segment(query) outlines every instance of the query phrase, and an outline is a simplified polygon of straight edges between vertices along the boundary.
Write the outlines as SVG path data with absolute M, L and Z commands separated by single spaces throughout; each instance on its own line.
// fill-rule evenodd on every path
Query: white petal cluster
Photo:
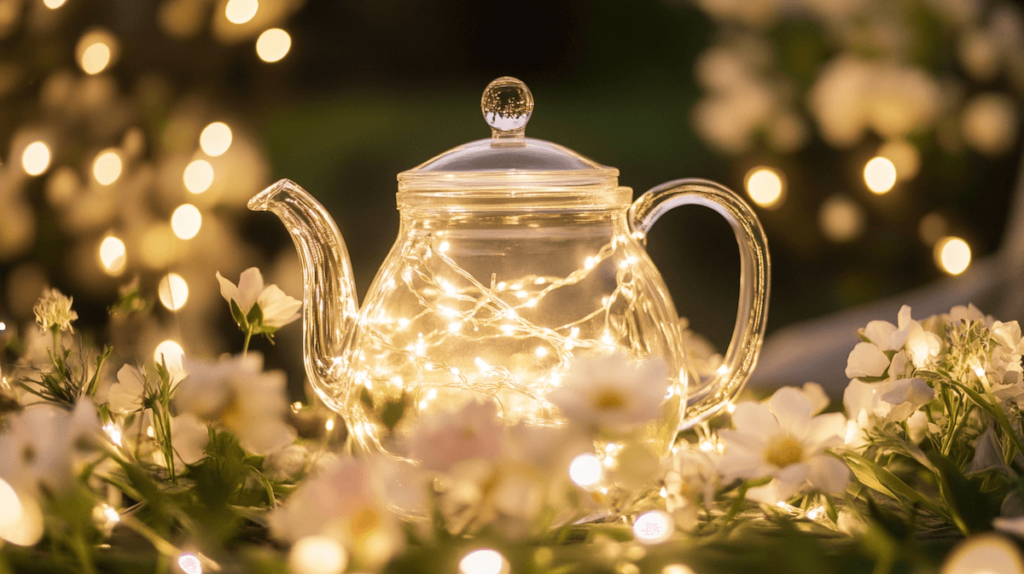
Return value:
M 246 356 L 224 357 L 213 363 L 185 358 L 185 369 L 187 376 L 178 387 L 173 401 L 181 414 L 193 414 L 197 419 L 210 422 L 219 422 L 236 434 L 242 447 L 253 454 L 267 454 L 292 443 L 296 435 L 295 430 L 285 422 L 288 405 L 286 394 L 286 378 L 282 371 L 263 371 L 263 360 L 260 354 L 252 353 Z
M 53 330 L 74 332 L 71 322 L 78 319 L 78 314 L 71 309 L 73 298 L 65 296 L 62 292 L 55 288 L 46 288 L 43 292 L 41 297 L 33 309 L 37 324 L 44 330 Z
M 725 480 L 773 478 L 769 484 L 749 490 L 748 498 L 772 504 L 786 500 L 799 491 L 810 488 L 830 494 L 838 494 L 844 491 L 849 480 L 850 470 L 842 461 L 826 452 L 828 448 L 842 445 L 847 419 L 840 413 L 816 415 L 811 402 L 798 388 L 782 387 L 766 403 L 744 402 L 738 404 L 733 415 L 735 429 L 724 429 L 718 433 L 726 447 L 719 467 Z
M 661 418 L 670 382 L 666 365 L 660 358 L 650 357 L 636 364 L 622 353 L 615 353 L 610 355 L 591 357 L 580 357 L 574 360 L 561 387 L 549 394 L 547 398 L 551 403 L 560 408 L 562 413 L 570 422 L 584 427 L 605 429 L 615 431 L 628 431 Z
M 216 276 L 220 285 L 221 293 L 225 300 L 229 302 L 234 301 L 242 312 L 247 315 L 254 305 L 258 305 L 262 313 L 262 326 L 275 330 L 297 320 L 300 316 L 301 302 L 287 295 L 276 285 L 265 286 L 262 275 L 258 268 L 253 267 L 244 271 L 241 275 L 237 286 L 218 272 Z

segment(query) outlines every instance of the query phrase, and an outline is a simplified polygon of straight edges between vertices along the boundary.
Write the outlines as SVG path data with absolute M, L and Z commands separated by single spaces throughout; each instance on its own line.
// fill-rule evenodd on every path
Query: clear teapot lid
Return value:
M 503 77 L 491 82 L 484 91 L 481 106 L 485 120 L 491 129 L 492 137 L 471 142 L 452 149 L 414 168 L 398 174 L 400 196 L 421 192 L 434 193 L 505 193 L 556 192 L 582 194 L 597 193 L 609 200 L 608 192 L 617 187 L 618 170 L 597 163 L 565 147 L 543 140 L 525 137 L 525 129 L 534 109 L 534 98 L 527 86 L 517 78 Z

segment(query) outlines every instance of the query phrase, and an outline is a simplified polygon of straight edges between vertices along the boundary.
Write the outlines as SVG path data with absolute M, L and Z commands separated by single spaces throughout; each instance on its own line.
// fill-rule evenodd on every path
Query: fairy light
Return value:
M 7 482 L 0 478 L 0 509 L 4 510 L 0 515 L 0 532 L 9 531 L 17 526 L 22 522 L 24 515 L 24 508 L 17 494 Z
M 301 412 L 303 409 L 303 404 L 300 402 L 296 401 L 291 404 L 291 408 L 292 412 L 297 414 Z
M 232 131 L 226 123 L 220 122 L 213 122 L 205 127 L 201 133 L 200 138 L 200 147 L 205 154 L 211 157 L 217 157 L 223 155 L 230 147 L 232 143 L 233 137 Z
M 106 423 L 102 428 L 105 433 L 109 436 L 112 442 L 116 445 L 120 447 L 122 446 L 122 434 L 120 430 L 112 423 Z
M 643 544 L 648 545 L 657 544 L 665 541 L 669 539 L 673 532 L 673 520 L 666 512 L 658 510 L 653 510 L 638 516 L 634 522 L 633 527 L 633 531 L 635 538 Z
M 119 275 L 124 271 L 127 262 L 126 257 L 126 247 L 123 241 L 117 237 L 113 236 L 107 236 L 101 243 L 99 249 L 99 257 L 104 271 L 109 275 L 115 276 Z
M 827 198 L 821 205 L 818 216 L 818 222 L 824 237 L 836 243 L 844 243 L 857 238 L 863 233 L 865 222 L 864 210 L 852 199 L 844 195 L 837 194 Z
M 325 423 L 325 427 L 326 431 L 331 432 L 335 428 L 335 424 L 334 419 L 333 417 L 327 419 Z
M 154 352 L 154 361 L 159 364 L 166 362 L 168 369 L 178 371 L 182 370 L 182 360 L 184 355 L 184 351 L 180 344 L 172 340 L 165 340 L 158 345 Z
M 314 535 L 301 538 L 294 544 L 289 554 L 288 560 L 289 572 L 296 574 L 339 574 L 345 570 L 348 562 L 348 556 L 345 550 L 339 542 L 329 537 Z
M 784 183 L 779 173 L 769 167 L 756 167 L 748 172 L 745 178 L 745 186 L 748 196 L 760 207 L 770 209 L 780 206 L 783 200 L 784 190 Z
M 65 4 L 66 0 L 43 0 L 44 6 L 52 10 L 59 8 Z
M 83 51 L 80 62 L 81 69 L 90 75 L 94 75 L 103 71 L 109 64 L 111 60 L 112 52 L 109 46 L 102 42 L 95 42 L 90 45 Z
M 497 551 L 492 549 L 481 549 L 469 553 L 459 562 L 459 570 L 460 574 L 502 574 L 508 572 L 509 566 L 503 555 Z
M 178 559 L 178 565 L 181 570 L 187 574 L 202 574 L 203 571 L 201 563 L 198 557 L 191 553 L 182 553 Z
M 279 28 L 274 28 L 264 31 L 257 40 L 256 49 L 258 57 L 265 62 L 272 63 L 279 61 L 285 57 L 290 50 L 292 41 L 290 35 L 285 31 Z
M 935 245 L 934 254 L 937 265 L 945 272 L 951 275 L 958 275 L 964 272 L 970 265 L 972 257 L 970 246 L 962 239 L 958 237 L 950 236 L 942 239 Z
M 889 192 L 895 186 L 897 179 L 897 173 L 896 168 L 892 161 L 886 157 L 876 156 L 867 162 L 864 169 L 863 174 L 865 182 L 870 191 L 879 195 Z
M 116 509 L 105 503 L 101 503 L 96 510 L 96 514 L 99 519 L 100 524 L 99 525 L 102 530 L 109 531 L 118 523 L 119 523 L 121 518 Z
M 225 7 L 225 15 L 229 22 L 236 24 L 243 24 L 248 22 L 253 19 L 258 11 L 259 5 L 257 0 L 230 0 Z
M 158 296 L 162 305 L 169 310 L 174 311 L 178 311 L 184 306 L 188 299 L 189 291 L 187 283 L 184 278 L 175 273 L 169 273 L 161 279 L 158 288 Z
M 51 153 L 49 148 L 43 141 L 34 141 L 27 146 L 23 152 L 22 157 L 22 166 L 25 172 L 31 176 L 37 176 L 42 174 L 48 169 L 51 159 Z
M 212 166 L 208 161 L 201 159 L 197 159 L 188 164 L 185 169 L 183 175 L 183 181 L 185 186 L 188 191 L 194 194 L 201 194 L 207 191 L 212 185 L 214 178 L 214 170 Z
M 579 486 L 585 488 L 589 488 L 594 486 L 601 482 L 604 476 L 604 471 L 601 461 L 595 456 L 591 454 L 582 454 L 573 459 L 569 467 L 569 474 L 572 481 Z
M 811 509 L 807 511 L 806 517 L 811 520 L 818 520 L 824 516 L 825 512 L 825 508 L 822 506 L 818 506 Z
M 94 159 L 92 172 L 95 179 L 101 186 L 107 186 L 117 181 L 122 172 L 123 164 L 120 153 L 116 150 L 112 149 L 108 149 L 103 151 Z
M 198 208 L 191 204 L 186 203 L 176 208 L 171 217 L 171 226 L 174 233 L 179 239 L 188 240 L 194 238 L 201 229 L 202 221 L 202 216 Z
M 696 574 L 696 572 L 690 567 L 686 565 L 677 563 L 668 565 L 662 568 L 660 574 Z

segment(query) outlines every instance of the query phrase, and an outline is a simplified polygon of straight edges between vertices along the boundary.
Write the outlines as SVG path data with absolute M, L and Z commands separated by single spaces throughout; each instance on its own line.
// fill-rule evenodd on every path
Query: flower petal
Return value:
M 889 359 L 878 346 L 870 343 L 861 342 L 856 345 L 848 358 L 848 362 L 845 373 L 848 378 L 852 379 L 862 377 L 877 377 L 882 375 L 889 366 L 890 362 Z
M 218 270 L 216 276 L 220 285 L 221 296 L 229 303 L 233 300 L 238 301 L 239 297 L 239 291 L 237 286 L 229 280 L 221 275 Z
M 745 434 L 766 437 L 774 435 L 779 429 L 779 423 L 776 417 L 767 406 L 752 402 L 741 402 L 736 405 L 736 409 L 732 415 L 733 422 L 737 432 Z
M 868 338 L 870 342 L 881 348 L 887 347 L 891 336 L 897 330 L 896 326 L 886 321 L 876 320 L 868 323 L 864 330 L 864 335 Z
M 285 294 L 277 285 L 270 285 L 261 292 L 257 300 L 263 315 L 263 324 L 270 327 L 280 328 L 300 318 L 298 311 L 302 306 L 302 302 Z
M 252 266 L 241 274 L 238 286 L 238 297 L 236 301 L 243 312 L 248 313 L 252 306 L 257 300 L 260 294 L 264 289 L 264 281 L 258 268 Z
M 812 406 L 811 401 L 798 389 L 794 387 L 782 387 L 776 391 L 768 401 L 768 407 L 775 415 L 778 420 L 780 428 L 790 429 L 796 427 L 802 429 L 811 418 Z
M 828 494 L 838 495 L 844 492 L 850 480 L 850 468 L 840 460 L 830 455 L 823 454 L 807 460 L 808 473 L 807 478 L 814 487 Z

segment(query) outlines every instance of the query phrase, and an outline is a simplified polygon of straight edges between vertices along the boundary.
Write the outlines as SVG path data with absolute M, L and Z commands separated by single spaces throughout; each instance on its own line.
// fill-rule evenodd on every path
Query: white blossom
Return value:
M 411 458 L 420 462 L 425 470 L 448 472 L 458 462 L 473 459 L 495 459 L 500 453 L 503 430 L 503 426 L 497 417 L 497 409 L 493 402 L 470 402 L 457 411 L 445 413 L 438 412 L 421 418 L 417 429 L 411 436 L 409 448 Z
M 255 454 L 266 454 L 293 442 L 296 434 L 294 429 L 285 422 L 288 406 L 285 374 L 281 371 L 263 371 L 262 355 L 251 352 L 248 356 L 225 357 L 212 364 L 186 357 L 184 366 L 188 376 L 178 385 L 174 401 L 180 413 L 190 413 L 203 420 L 220 423 L 235 433 L 244 449 Z
M 135 366 L 125 364 L 117 373 L 118 382 L 111 385 L 108 391 L 108 403 L 111 411 L 121 414 L 128 414 L 142 409 L 145 392 L 145 375 Z
M 265 457 L 263 465 L 263 471 L 271 480 L 282 481 L 293 479 L 299 476 L 309 459 L 309 451 L 305 446 L 297 444 L 291 444 L 282 449 L 275 450 Z
M 561 409 L 562 414 L 571 422 L 584 426 L 619 431 L 629 430 L 656 420 L 662 416 L 662 409 L 669 387 L 668 371 L 664 361 L 656 357 L 650 357 L 636 364 L 621 352 L 604 356 L 575 358 L 562 386 L 546 396 L 550 402 Z
M 774 478 L 768 485 L 752 489 L 748 494 L 754 499 L 772 503 L 785 500 L 807 486 L 832 494 L 840 494 L 848 484 L 850 471 L 843 462 L 825 452 L 827 448 L 842 445 L 846 421 L 841 412 L 812 416 L 812 404 L 798 389 L 783 386 L 765 404 L 750 402 L 739 403 L 733 415 L 735 430 L 725 428 L 719 432 L 720 439 L 726 444 L 720 467 L 724 480 Z
M 218 272 L 216 276 L 219 282 L 222 296 L 229 302 L 234 301 L 244 315 L 247 315 L 254 305 L 258 305 L 262 313 L 262 325 L 273 329 L 277 329 L 298 319 L 300 315 L 301 302 L 287 295 L 275 285 L 265 286 L 263 278 L 258 268 L 252 267 L 242 273 L 237 286 Z
M 37 324 L 44 330 L 55 330 L 74 332 L 71 322 L 78 319 L 77 313 L 71 309 L 73 298 L 66 296 L 56 288 L 46 288 L 33 310 Z

